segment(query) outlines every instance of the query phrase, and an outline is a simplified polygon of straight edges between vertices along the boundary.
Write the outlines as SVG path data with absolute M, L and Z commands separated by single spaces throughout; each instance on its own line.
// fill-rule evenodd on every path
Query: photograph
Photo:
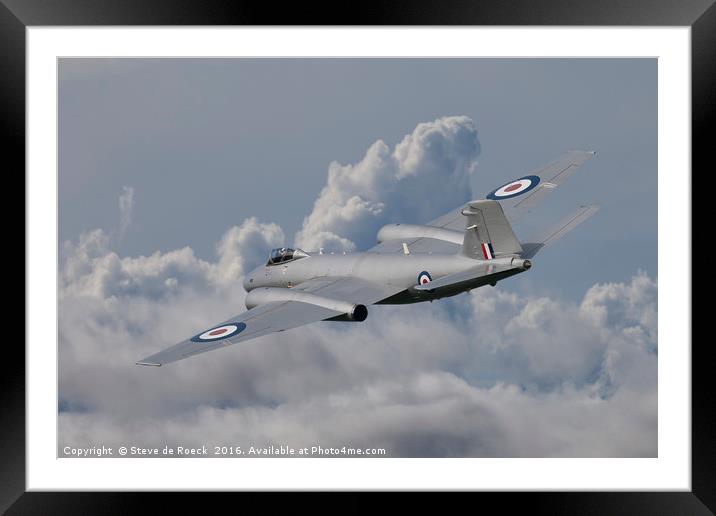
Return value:
M 655 57 L 507 58 L 425 57 L 57 57 L 57 458 L 367 458 L 658 458 L 658 269 L 659 60 Z
M 711 156 L 716 10 L 713 0 L 646 2 L 392 2 L 353 10 L 214 1 L 104 2 L 0 0 L 0 97 L 8 178 L 24 176 L 24 346 L 8 346 L 4 364 L 0 514 L 141 514 L 152 501 L 186 504 L 188 497 L 239 502 L 276 494 L 346 494 L 347 503 L 329 510 L 360 512 L 363 493 L 461 493 L 495 508 L 539 514 L 714 514 L 714 414 L 705 345 L 693 337 L 693 185 Z

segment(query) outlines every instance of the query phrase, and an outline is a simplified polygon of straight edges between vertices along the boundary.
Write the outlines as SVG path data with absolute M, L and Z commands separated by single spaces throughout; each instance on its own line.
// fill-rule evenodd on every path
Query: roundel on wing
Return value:
M 496 200 L 502 200 L 511 198 L 525 193 L 535 188 L 540 183 L 540 178 L 534 175 L 530 175 L 510 182 L 494 190 L 487 195 L 486 198 Z
M 419 285 L 423 285 L 429 283 L 432 279 L 430 274 L 426 271 L 422 271 L 418 276 L 418 283 Z
M 195 342 L 211 342 L 228 338 L 237 334 L 244 330 L 246 328 L 246 324 L 242 322 L 237 322 L 235 323 L 230 323 L 215 327 L 195 336 L 190 339 Z

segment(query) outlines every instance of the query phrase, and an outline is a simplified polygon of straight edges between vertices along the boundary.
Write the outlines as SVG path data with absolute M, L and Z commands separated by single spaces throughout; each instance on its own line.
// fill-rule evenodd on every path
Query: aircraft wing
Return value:
M 137 365 L 148 365 L 159 366 L 254 338 L 340 315 L 339 312 L 322 307 L 302 302 L 292 301 L 285 302 L 273 302 L 258 306 L 239 315 L 212 327 L 167 349 L 138 361 Z
M 341 312 L 303 301 L 291 300 L 271 302 L 257 306 L 219 324 L 211 327 L 169 348 L 138 361 L 138 365 L 159 366 L 254 338 L 342 315 Z M 371 304 L 403 290 L 402 287 L 385 286 L 354 278 L 326 277 L 304 282 L 286 291 L 295 290 L 305 292 L 328 298 L 360 304 Z
M 406 289 L 401 286 L 394 286 L 386 284 L 380 284 L 352 277 L 323 277 L 310 280 L 298 285 L 293 289 L 329 298 L 367 305 L 376 303 Z
M 513 223 L 530 211 L 550 193 L 575 172 L 578 167 L 594 155 L 594 151 L 569 151 L 557 159 L 525 176 L 507 183 L 491 191 L 485 198 L 499 201 L 508 222 Z M 456 253 L 462 246 L 456 243 L 429 238 L 418 238 L 406 242 L 411 252 Z M 465 206 L 463 205 L 427 223 L 427 226 L 463 232 L 465 228 L 465 218 L 461 213 Z M 402 240 L 389 240 L 379 243 L 368 251 L 377 253 L 403 253 Z
M 577 169 L 581 165 L 596 154 L 592 151 L 569 151 L 557 159 L 525 176 L 505 184 L 489 193 L 486 197 L 499 201 L 508 220 L 513 223 L 522 216 L 530 211 L 552 191 L 569 178 Z

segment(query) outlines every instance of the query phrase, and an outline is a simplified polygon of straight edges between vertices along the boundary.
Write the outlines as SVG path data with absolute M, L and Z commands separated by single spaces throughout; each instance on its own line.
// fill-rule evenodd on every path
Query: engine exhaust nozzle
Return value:
M 526 259 L 513 258 L 511 263 L 512 265 L 522 269 L 523 270 L 528 270 L 531 268 L 532 264 L 530 260 Z

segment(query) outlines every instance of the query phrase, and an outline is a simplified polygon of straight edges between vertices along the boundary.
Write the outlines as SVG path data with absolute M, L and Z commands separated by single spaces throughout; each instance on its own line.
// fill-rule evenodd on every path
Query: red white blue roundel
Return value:
M 246 324 L 241 322 L 231 323 L 213 328 L 191 338 L 192 341 L 197 342 L 210 342 L 225 339 L 237 334 L 244 330 L 246 328 Z
M 432 279 L 430 274 L 426 271 L 422 271 L 418 276 L 418 283 L 419 285 L 423 285 L 429 283 Z
M 487 195 L 487 199 L 500 200 L 508 199 L 523 194 L 535 188 L 540 183 L 540 178 L 534 175 L 530 175 L 513 181 L 502 186 L 494 190 L 489 194 Z

